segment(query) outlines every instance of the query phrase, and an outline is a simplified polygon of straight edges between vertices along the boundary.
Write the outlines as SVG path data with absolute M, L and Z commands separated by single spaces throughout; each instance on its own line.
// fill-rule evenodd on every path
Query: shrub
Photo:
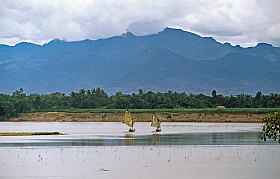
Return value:
M 269 139 L 277 140 L 278 137 L 278 141 L 280 144 L 280 113 L 278 112 L 273 112 L 275 113 L 271 113 L 265 116 L 265 118 L 263 119 L 265 123 L 263 127 L 262 126 L 262 131 L 260 135 L 261 139 L 265 141 L 266 141 L 266 137 L 271 138 Z

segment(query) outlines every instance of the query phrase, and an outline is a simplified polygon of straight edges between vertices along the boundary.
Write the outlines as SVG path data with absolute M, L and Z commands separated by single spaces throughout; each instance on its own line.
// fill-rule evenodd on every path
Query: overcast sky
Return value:
M 272 43 L 275 46 L 280 46 L 280 0 L 0 0 L 0 43 L 12 45 L 24 41 L 42 44 L 56 38 L 68 41 L 74 41 L 86 39 L 95 39 L 112 37 L 123 33 L 129 31 L 137 35 L 143 35 L 160 32 L 166 27 L 180 28 L 184 30 L 193 32 L 203 36 L 210 36 L 223 43 L 228 42 L 234 45 L 238 44 L 244 47 L 253 46 L 260 42 Z

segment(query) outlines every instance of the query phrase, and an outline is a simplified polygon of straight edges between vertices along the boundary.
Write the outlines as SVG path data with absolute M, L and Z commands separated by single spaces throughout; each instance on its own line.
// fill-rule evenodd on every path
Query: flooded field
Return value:
M 280 146 L 277 142 L 269 141 L 264 142 L 257 137 L 262 124 L 228 123 L 162 123 L 162 132 L 155 132 L 149 123 L 139 123 L 135 124 L 136 132 L 130 134 L 127 127 L 121 123 L 88 123 L 67 123 L 49 122 L 45 123 L 27 122 L 2 122 L 0 126 L 0 132 L 40 132 L 45 131 L 52 132 L 56 131 L 66 134 L 58 136 L 32 136 L 10 137 L 0 137 L 0 178 L 106 178 L 221 178 L 278 178 L 280 174 L 279 168 L 280 160 Z

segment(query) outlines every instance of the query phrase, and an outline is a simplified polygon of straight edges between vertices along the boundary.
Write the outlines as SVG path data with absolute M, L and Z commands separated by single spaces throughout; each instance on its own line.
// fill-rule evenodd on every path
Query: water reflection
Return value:
M 47 139 L 32 139 L 23 142 L 20 140 L 12 142 L 0 142 L 0 147 L 12 147 L 35 146 L 132 146 L 155 145 L 259 145 L 278 144 L 274 141 L 267 141 L 265 142 L 258 138 L 259 132 L 221 132 L 217 133 L 189 133 L 167 134 L 162 134 L 140 135 L 125 134 L 124 136 L 91 136 L 91 138 L 81 139 L 62 138 L 56 139 L 57 138 Z
M 159 142 L 160 138 L 160 135 L 158 134 L 152 134 L 151 136 L 152 144 L 155 145 Z
M 132 135 L 126 134 L 125 133 L 124 140 L 124 144 L 127 146 L 133 145 L 134 143 L 134 137 Z
M 36 123 L 25 122 L 21 123 L 1 123 L 0 130 L 8 132 L 15 131 L 58 131 L 68 135 L 58 136 L 33 136 L 25 137 L 21 136 L 17 137 L 0 137 L 0 147 L 46 146 L 134 146 L 157 145 L 268 145 L 272 144 L 277 145 L 277 142 L 270 140 L 265 142 L 258 138 L 259 132 L 261 128 L 261 124 L 225 123 L 227 124 L 219 123 L 164 123 L 160 132 L 149 131 L 146 129 L 150 127 L 150 123 L 141 123 L 137 124 L 137 131 L 133 133 L 128 133 L 121 123 L 40 123 Z

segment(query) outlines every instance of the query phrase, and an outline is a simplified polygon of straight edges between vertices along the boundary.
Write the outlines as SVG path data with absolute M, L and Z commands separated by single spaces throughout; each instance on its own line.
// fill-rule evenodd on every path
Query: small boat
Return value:
M 153 113 L 153 118 L 152 119 L 151 126 L 152 126 L 156 128 L 156 132 L 160 132 L 161 131 L 161 127 L 160 124 L 161 126 L 161 121 L 159 119 L 156 115 L 156 114 Z
M 124 119 L 123 123 L 130 127 L 129 132 L 135 132 L 135 128 L 133 128 L 134 124 L 134 122 L 133 117 L 132 119 L 130 113 L 127 108 L 124 115 Z

